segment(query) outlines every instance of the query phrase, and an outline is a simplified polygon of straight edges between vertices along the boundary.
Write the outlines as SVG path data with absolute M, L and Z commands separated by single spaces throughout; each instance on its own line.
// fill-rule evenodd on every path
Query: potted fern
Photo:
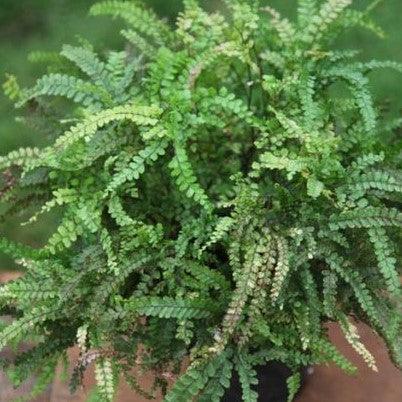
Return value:
M 16 318 L 0 331 L 0 349 L 32 338 L 36 345 L 12 362 L 4 363 L 17 385 L 34 372 L 39 378 L 36 394 L 51 381 L 57 364 L 75 344 L 81 351 L 71 379 L 71 390 L 77 389 L 87 368 L 94 363 L 97 382 L 93 397 L 112 402 L 121 375 L 139 393 L 153 398 L 156 387 L 161 389 L 165 402 L 221 400 L 235 372 L 245 401 L 267 400 L 267 395 L 256 393 L 257 367 L 280 361 L 290 369 L 287 400 L 292 401 L 301 383 L 301 368 L 310 365 L 333 362 L 351 374 L 356 368 L 329 342 L 324 323 L 338 321 L 348 341 L 374 371 L 375 359 L 361 342 L 352 319 L 368 322 L 385 340 L 394 363 L 400 365 L 400 286 L 395 245 L 400 235 L 402 175 L 393 145 L 395 122 L 389 122 L 369 91 L 367 74 L 375 68 L 402 68 L 394 62 L 355 62 L 355 51 L 331 50 L 331 42 L 348 27 L 359 26 L 382 33 L 366 13 L 349 8 L 352 0 L 299 0 L 297 20 L 291 22 L 255 0 L 226 0 L 222 12 L 208 13 L 194 0 L 186 0 L 173 29 L 139 2 L 109 1 L 95 4 L 89 13 L 123 18 L 128 26 L 121 32 L 128 42 L 123 51 L 109 51 L 98 56 L 91 45 L 64 46 L 60 54 L 36 55 L 49 65 L 49 71 L 30 89 L 21 89 L 15 77 L 9 76 L 3 88 L 23 114 L 23 121 L 48 130 L 49 145 L 41 149 L 19 149 L 0 159 L 0 170 L 6 172 L 7 182 L 0 194 L 9 214 L 32 205 L 38 209 L 28 223 L 35 221 L 41 214 L 57 208 L 60 217 L 59 226 L 42 248 L 36 249 L 0 238 L 0 250 L 14 257 L 24 268 L 24 277 L 0 286 L 1 309 Z M 156 376 L 153 390 L 142 390 L 135 374 L 151 370 Z

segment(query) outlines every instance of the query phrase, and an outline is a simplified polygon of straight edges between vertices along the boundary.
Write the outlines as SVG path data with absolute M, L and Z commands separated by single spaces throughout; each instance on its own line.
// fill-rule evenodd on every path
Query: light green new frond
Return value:
M 109 109 L 104 110 L 100 112 L 86 117 L 83 121 L 72 127 L 60 137 L 56 141 L 53 147 L 49 151 L 52 155 L 56 149 L 58 151 L 65 149 L 76 142 L 82 139 L 88 143 L 97 130 L 112 122 L 128 120 L 140 126 L 152 126 L 156 124 L 158 120 L 157 119 L 160 113 L 160 109 L 156 107 L 139 106 L 131 105 L 125 105 Z
M 360 110 L 365 126 L 366 132 L 371 133 L 376 128 L 377 120 L 377 114 L 374 108 L 373 101 L 372 97 L 368 88 L 367 87 L 368 82 L 367 78 L 360 74 L 354 73 L 349 74 L 343 76 L 352 84 L 351 91 L 355 98 L 357 104 Z
M 100 193 L 95 193 L 93 197 L 88 199 L 82 198 L 75 204 L 77 208 L 75 212 L 76 219 L 82 227 L 85 232 L 90 233 L 95 233 L 99 231 L 102 227 L 101 222 L 101 214 L 102 212 L 100 206 L 101 206 Z
M 99 60 L 98 56 L 90 49 L 83 47 L 76 47 L 69 45 L 64 45 L 62 50 L 61 55 L 77 65 L 88 77 L 92 79 L 94 83 L 104 85 L 107 89 L 109 85 L 108 79 L 108 75 L 107 71 L 105 67 L 105 63 Z
M 110 15 L 114 17 L 120 17 L 132 26 L 137 31 L 148 36 L 156 41 L 156 44 L 163 45 L 172 34 L 167 24 L 162 21 L 152 12 L 143 8 L 139 5 L 132 2 L 117 1 L 111 0 L 98 3 L 92 6 L 89 13 L 94 16 L 103 15 Z
M 379 268 L 386 282 L 388 291 L 393 295 L 399 296 L 401 292 L 400 277 L 396 266 L 397 262 L 392 249 L 389 238 L 384 228 L 378 227 L 373 227 L 368 230 L 369 239 L 373 246 L 377 259 Z
M 22 96 L 22 92 L 17 80 L 15 76 L 10 74 L 6 74 L 6 80 L 3 84 L 2 86 L 4 93 L 10 100 L 14 101 L 18 100 Z
M 49 201 L 48 201 L 41 207 L 40 211 L 31 216 L 30 219 L 23 225 L 35 222 L 37 220 L 38 216 L 46 212 L 50 211 L 57 206 L 60 206 L 72 203 L 78 200 L 78 194 L 75 189 L 67 188 L 61 188 L 52 192 L 53 198 Z
M 120 102 L 121 99 L 125 100 L 129 97 L 124 93 L 133 81 L 137 72 L 141 69 L 142 57 L 134 57 L 128 51 L 112 52 L 109 53 L 106 65 L 106 68 L 110 82 L 111 90 L 116 95 L 116 101 Z
M 115 393 L 115 384 L 112 365 L 111 361 L 107 358 L 102 357 L 97 360 L 95 367 L 95 375 L 98 391 L 103 400 L 102 402 L 113 402 Z
M 179 188 L 188 198 L 192 198 L 208 211 L 212 211 L 213 206 L 206 193 L 199 183 L 195 175 L 184 146 L 183 146 L 177 142 L 174 145 L 175 151 L 175 155 L 169 164 L 172 176 L 173 176 Z
M 129 57 L 128 52 L 124 51 L 116 52 L 118 51 L 111 51 L 108 55 L 107 61 L 105 67 L 108 72 L 109 76 L 115 80 L 113 81 L 118 81 L 125 73 L 126 66 L 128 57 Z
M 42 96 L 61 96 L 65 97 L 85 106 L 91 106 L 97 109 L 99 109 L 102 104 L 109 106 L 113 103 L 111 96 L 104 88 L 91 84 L 73 76 L 55 73 L 57 74 L 52 74 L 46 75 L 39 79 L 34 87 L 25 92 L 17 104 L 18 108 L 22 106 L 32 99 Z
M 313 176 L 312 176 L 307 179 L 307 193 L 310 197 L 314 198 L 318 198 L 321 195 L 325 188 L 323 183 L 319 180 Z
M 209 317 L 214 310 L 213 302 L 205 299 L 175 299 L 168 297 L 159 298 L 157 297 L 139 297 L 122 301 L 121 305 L 125 311 L 147 316 L 163 318 L 174 318 L 182 320 L 189 319 L 199 319 Z
M 0 156 L 0 172 L 12 166 L 23 166 L 29 161 L 35 161 L 40 154 L 40 150 L 36 148 L 21 148 L 15 151 L 11 151 L 8 155 L 4 156 Z
M 280 135 L 286 138 L 293 138 L 298 139 L 302 143 L 308 139 L 308 135 L 304 129 L 294 120 L 288 117 L 283 113 L 277 110 L 271 109 L 277 119 L 281 125 L 285 129 L 285 133 Z
M 375 207 L 369 206 L 365 208 L 358 208 L 351 210 L 342 212 L 339 214 L 333 214 L 329 219 L 329 226 L 331 230 L 335 230 L 349 228 L 353 229 L 356 228 L 370 228 L 391 226 L 402 227 L 402 214 L 398 210 L 393 208 Z
M 83 232 L 82 226 L 78 223 L 70 216 L 66 215 L 63 219 L 61 223 L 58 227 L 56 231 L 50 238 L 48 241 L 46 248 L 48 250 L 53 254 L 68 248 L 72 245 Z
M 243 42 L 248 40 L 253 37 L 256 33 L 258 29 L 258 24 L 261 19 L 258 10 L 256 6 L 256 1 L 254 4 L 250 4 L 250 2 L 225 0 L 226 5 L 231 11 L 232 23 L 235 28 L 232 32 L 235 31 L 236 34 L 238 34 L 238 39 Z M 221 27 L 226 28 L 230 28 L 217 21 L 216 20 L 217 25 L 221 25 Z
M 311 18 L 316 14 L 317 8 L 317 0 L 298 0 L 297 15 L 297 20 L 299 28 L 303 30 L 307 27 L 310 22 Z
M 64 59 L 59 53 L 50 51 L 33 51 L 29 53 L 28 57 L 28 61 L 32 63 L 43 64 L 48 66 L 51 65 L 58 66 L 60 67 L 65 61 Z
M 263 169 L 268 169 L 273 170 L 275 169 L 288 171 L 287 175 L 288 179 L 292 179 L 295 174 L 303 171 L 307 168 L 307 164 L 302 158 L 294 157 L 290 157 L 286 155 L 282 155 L 278 156 L 269 151 L 268 151 L 260 155 L 259 162 L 255 162 L 252 166 L 257 175 Z

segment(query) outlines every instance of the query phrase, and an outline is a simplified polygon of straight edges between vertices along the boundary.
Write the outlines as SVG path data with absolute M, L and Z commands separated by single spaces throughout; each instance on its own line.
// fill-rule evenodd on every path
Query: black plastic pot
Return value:
M 287 381 L 288 377 L 292 374 L 290 369 L 285 365 L 279 362 L 272 362 L 264 366 L 260 366 L 256 367 L 258 379 L 258 384 L 253 388 L 258 394 L 258 402 L 286 402 L 288 397 Z M 242 402 L 242 391 L 237 372 L 234 372 L 231 381 L 231 385 L 227 390 L 221 401 L 224 402 Z M 302 386 L 306 374 L 304 370 L 302 373 Z

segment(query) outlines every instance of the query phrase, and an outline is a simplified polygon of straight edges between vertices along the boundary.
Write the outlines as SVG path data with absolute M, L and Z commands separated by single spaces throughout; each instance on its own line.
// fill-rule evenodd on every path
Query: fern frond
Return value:
M 13 300 L 19 305 L 31 305 L 35 302 L 50 300 L 55 299 L 58 295 L 56 290 L 51 287 L 47 288 L 37 283 L 33 282 L 33 278 L 29 277 L 7 283 L 0 288 L 0 304 L 7 300 Z
M 24 93 L 17 105 L 19 108 L 31 100 L 43 96 L 61 96 L 65 97 L 85 106 L 91 106 L 95 109 L 99 109 L 102 104 L 106 106 L 111 106 L 113 103 L 111 96 L 106 90 L 99 86 L 96 86 L 73 76 L 55 73 L 53 74 L 46 75 L 39 79 L 34 87 Z
M 293 374 L 287 379 L 288 395 L 288 402 L 292 402 L 296 396 L 301 386 L 302 381 L 300 372 L 297 372 Z
M 78 66 L 94 83 L 102 85 L 108 88 L 109 84 L 107 71 L 105 65 L 91 49 L 84 47 L 76 47 L 69 45 L 64 45 L 62 50 L 61 55 Z
M 199 319 L 209 317 L 214 310 L 212 301 L 193 299 L 175 299 L 167 297 L 162 298 L 154 297 L 143 297 L 141 298 L 135 298 L 123 301 L 121 305 L 125 311 L 136 313 L 140 315 L 150 316 L 162 318 L 176 318 L 181 320 L 193 318 Z
M 198 398 L 198 402 L 220 402 L 223 396 L 226 389 L 230 387 L 231 380 L 232 376 L 233 364 L 231 360 L 227 359 L 223 364 L 221 370 L 217 370 L 214 376 L 209 379 L 201 394 Z
M 50 65 L 61 66 L 65 61 L 64 59 L 59 53 L 50 51 L 34 51 L 29 53 L 28 57 L 28 61 L 32 63 L 42 64 L 46 65 Z
M 337 278 L 336 274 L 330 271 L 323 271 L 323 301 L 324 311 L 326 315 L 330 318 L 334 318 L 336 316 L 336 312 L 337 308 L 336 309 L 337 283 Z
M 350 374 L 354 374 L 357 372 L 357 368 L 345 357 L 337 350 L 335 346 L 331 344 L 328 340 L 322 338 L 316 340 L 311 346 L 312 351 L 316 355 L 317 363 L 324 359 L 330 361 L 334 363 L 339 367 L 346 372 Z
M 107 358 L 102 357 L 97 360 L 95 367 L 95 376 L 98 390 L 100 395 L 105 402 L 113 402 L 115 393 L 115 384 L 113 372 L 112 365 L 111 361 Z
M 347 317 L 341 317 L 344 318 L 340 321 L 340 325 L 347 341 L 352 347 L 363 359 L 369 368 L 378 373 L 378 368 L 377 368 L 375 359 L 372 354 L 371 354 L 360 340 L 360 337 L 358 333 L 357 327 L 353 324 L 350 321 Z
M 114 192 L 122 185 L 127 182 L 132 182 L 139 179 L 140 176 L 145 172 L 146 164 L 151 165 L 161 156 L 165 154 L 165 150 L 169 143 L 164 139 L 158 139 L 151 142 L 147 147 L 142 150 L 135 156 L 132 159 L 123 169 L 117 170 L 107 188 L 107 192 Z
M 378 325 L 380 321 L 374 301 L 365 283 L 358 272 L 348 270 L 343 259 L 334 252 L 328 250 L 324 250 L 325 254 L 324 255 L 325 260 L 330 268 L 340 276 L 344 281 L 350 285 L 353 290 L 354 294 L 362 309 L 367 315 L 374 325 Z
M 47 243 L 46 249 L 49 250 L 52 254 L 56 254 L 58 252 L 70 247 L 77 239 L 83 232 L 83 228 L 76 220 L 72 217 L 68 216 L 64 217 L 61 223 L 58 227 L 56 232 L 50 237 Z
M 214 230 L 206 244 L 204 244 L 202 248 L 200 250 L 200 254 L 207 249 L 212 245 L 217 243 L 224 238 L 224 237 L 228 232 L 234 224 L 234 220 L 230 217 L 224 217 L 219 219 L 214 229 Z
M 257 373 L 253 367 L 250 364 L 245 355 L 240 353 L 236 361 L 236 369 L 238 373 L 241 386 L 242 390 L 242 397 L 243 401 L 248 402 L 257 402 L 258 398 L 258 394 L 253 388 L 258 384 Z
M 66 149 L 78 141 L 83 140 L 88 143 L 94 135 L 99 129 L 112 122 L 117 122 L 127 120 L 141 126 L 154 126 L 157 122 L 157 117 L 160 113 L 160 109 L 156 107 L 137 106 L 131 105 L 125 105 L 102 111 L 93 115 L 89 116 L 81 122 L 71 128 L 58 138 L 52 147 L 45 149 L 40 159 L 41 160 L 34 162 L 39 165 L 57 165 L 57 160 L 60 152 Z
M 100 242 L 105 253 L 107 257 L 108 269 L 109 267 L 110 271 L 116 275 L 120 274 L 120 267 L 118 267 L 118 264 L 116 254 L 114 249 L 113 240 L 107 229 L 103 228 L 100 233 Z
M 264 7 L 263 10 L 269 13 L 271 17 L 271 23 L 274 28 L 277 32 L 279 37 L 284 44 L 288 45 L 292 44 L 294 40 L 296 35 L 296 31 L 291 22 L 286 18 L 281 17 L 280 13 L 274 9 L 270 7 Z
M 297 15 L 297 20 L 299 28 L 304 30 L 306 26 L 310 23 L 311 18 L 316 14 L 317 8 L 317 0 L 298 0 Z
M 224 352 L 209 359 L 209 361 L 195 365 L 187 370 L 187 372 L 178 379 L 173 387 L 164 398 L 164 402 L 187 402 L 197 395 L 202 390 L 203 390 L 210 379 L 221 372 L 223 366 L 228 358 L 228 352 Z
M 392 294 L 397 296 L 400 295 L 401 289 L 400 276 L 396 267 L 397 261 L 393 255 L 393 251 L 390 244 L 390 240 L 384 228 L 379 227 L 369 228 L 368 233 L 370 241 L 373 245 L 377 259 L 379 268 L 386 282 L 388 291 Z
M 272 281 L 271 296 L 272 301 L 275 302 L 278 298 L 283 286 L 285 280 L 289 272 L 290 267 L 289 264 L 289 251 L 287 241 L 281 237 L 276 237 L 277 248 L 277 252 L 278 256 L 274 274 Z
M 272 152 L 268 151 L 260 155 L 259 162 L 254 162 L 253 169 L 258 173 L 262 168 L 266 169 L 275 170 L 273 169 L 284 170 L 288 172 L 287 178 L 291 179 L 295 173 L 301 172 L 307 168 L 306 161 L 299 157 L 277 156 L 272 153 Z
M 19 99 L 22 95 L 22 91 L 15 76 L 10 74 L 6 74 L 6 80 L 3 84 L 2 86 L 4 93 L 10 100 L 15 101 Z
M 352 28 L 357 27 L 362 28 L 371 32 L 376 35 L 380 38 L 384 38 L 386 35 L 384 29 L 371 18 L 369 16 L 368 10 L 364 11 L 348 9 L 347 8 L 337 21 L 337 25 L 341 28 L 338 30 L 343 30 Z
M 212 211 L 213 206 L 205 191 L 198 182 L 191 165 L 186 151 L 183 145 L 175 142 L 175 155 L 169 164 L 172 176 L 173 176 L 180 190 L 188 197 L 193 199 L 208 211 Z
M 18 259 L 27 258 L 35 260 L 40 260 L 48 257 L 50 253 L 46 250 L 42 249 L 35 249 L 28 246 L 17 243 L 12 242 L 0 236 L 0 251 L 13 258 Z
M 392 172 L 372 170 L 360 175 L 357 177 L 353 177 L 349 179 L 349 183 L 337 189 L 338 197 L 342 198 L 342 195 L 346 193 L 350 199 L 355 200 L 361 198 L 371 190 L 379 190 L 384 192 L 397 193 L 402 193 L 402 180 L 400 177 L 396 177 Z
M 317 14 L 313 15 L 310 20 L 310 24 L 305 28 L 308 34 L 305 37 L 305 41 L 309 43 L 315 41 L 319 41 L 327 31 L 329 27 L 341 14 L 347 7 L 351 5 L 353 0 L 326 0 L 322 5 Z
M 392 226 L 401 227 L 402 225 L 402 214 L 396 209 L 391 208 L 375 207 L 369 206 L 365 208 L 358 208 L 351 210 L 342 212 L 339 214 L 333 214 L 329 219 L 329 226 L 331 230 L 335 230 L 349 228 L 353 229 L 356 228 L 368 228 Z
M 230 285 L 229 281 L 225 277 L 222 273 L 217 270 L 211 268 L 207 266 L 196 263 L 194 261 L 190 261 L 183 260 L 184 269 L 188 272 L 188 274 L 195 278 L 197 284 L 199 288 L 210 288 L 222 291 L 223 292 L 228 289 L 229 289 Z
M 20 338 L 25 335 L 32 334 L 32 330 L 36 328 L 40 324 L 47 320 L 52 318 L 56 310 L 56 305 L 51 308 L 47 307 L 34 307 L 30 312 L 26 314 L 21 318 L 13 322 L 0 332 L 0 350 L 2 350 L 8 343 L 16 338 Z
M 368 133 L 372 133 L 376 129 L 377 121 L 377 114 L 374 107 L 372 97 L 368 88 L 368 79 L 360 71 L 345 67 L 340 68 L 336 67 L 324 73 L 330 77 L 339 77 L 347 82 L 354 97 L 356 103 L 360 110 L 360 112 L 364 122 L 365 129 Z
M 15 151 L 11 151 L 8 155 L 0 157 L 0 172 L 12 166 L 22 166 L 31 161 L 35 161 L 40 154 L 40 150 L 37 148 L 21 148 Z
M 94 16 L 105 15 L 110 15 L 114 17 L 119 17 L 123 19 L 128 23 L 136 30 L 143 34 L 144 34 L 155 40 L 158 45 L 163 45 L 167 39 L 171 37 L 171 32 L 167 24 L 166 24 L 156 17 L 154 13 L 149 10 L 146 10 L 137 4 L 121 1 L 110 0 L 98 3 L 92 6 L 89 13 Z

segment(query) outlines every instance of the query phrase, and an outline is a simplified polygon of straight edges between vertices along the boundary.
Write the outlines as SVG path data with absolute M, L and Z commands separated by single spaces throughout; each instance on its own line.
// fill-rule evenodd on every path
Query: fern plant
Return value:
M 234 369 L 238 372 L 245 401 L 257 401 L 255 366 L 274 360 L 284 362 L 295 374 L 289 378 L 289 402 L 298 391 L 300 366 L 332 362 L 351 373 L 357 369 L 329 341 L 324 323 L 337 321 L 349 342 L 373 370 L 377 370 L 373 356 L 360 340 L 354 320 L 366 321 L 386 342 L 395 365 L 401 366 L 401 292 L 397 243 L 400 239 L 402 178 L 398 141 L 394 142 L 400 121 L 389 121 L 382 105 L 371 96 L 368 75 L 374 68 L 402 69 L 398 63 L 381 61 L 357 62 L 355 51 L 332 49 L 333 40 L 346 29 L 359 26 L 381 36 L 383 31 L 370 18 L 367 12 L 350 8 L 352 0 L 299 0 L 297 19 L 291 22 L 269 7 L 262 7 L 257 0 L 223 0 L 222 12 L 207 13 L 195 0 L 186 0 L 173 28 L 138 1 L 108 1 L 95 4 L 90 11 L 93 16 L 107 15 L 125 20 L 126 50 L 97 53 L 88 42 L 64 46 L 60 54 L 35 54 L 48 64 L 49 71 L 31 88 L 22 88 L 15 77 L 9 75 L 3 89 L 21 111 L 24 123 L 47 132 L 49 145 L 41 149 L 20 149 L 0 158 L 0 170 L 6 173 L 0 196 L 8 215 L 29 207 L 37 208 L 27 225 L 54 208 L 60 212 L 59 226 L 39 250 L 1 238 L 0 249 L 15 258 L 25 271 L 24 277 L 0 286 L 1 311 L 15 318 L 0 331 L 0 349 L 33 338 L 35 346 L 3 365 L 17 386 L 33 373 L 39 377 L 36 394 L 51 381 L 57 362 L 67 357 L 67 349 L 78 344 L 80 353 L 70 384 L 74 392 L 87 368 L 94 364 L 98 384 L 91 398 L 112 402 L 119 379 L 123 378 L 141 395 L 153 398 L 157 389 L 161 389 L 166 402 L 219 401 L 229 384 Z M 135 374 L 152 370 L 156 382 L 151 390 L 142 389 Z M 171 386 L 171 374 L 178 377 Z

